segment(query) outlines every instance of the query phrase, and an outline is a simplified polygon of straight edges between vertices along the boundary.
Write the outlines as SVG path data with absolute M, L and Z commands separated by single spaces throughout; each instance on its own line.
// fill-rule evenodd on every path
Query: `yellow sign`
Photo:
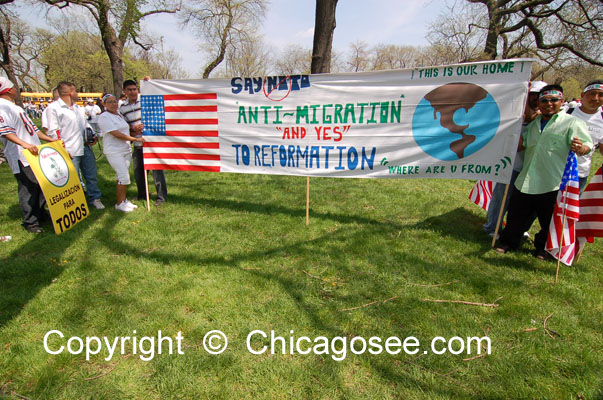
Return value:
M 81 183 L 71 159 L 59 141 L 38 146 L 38 157 L 25 150 L 23 152 L 31 167 L 40 185 L 47 202 L 56 234 L 60 234 L 70 229 L 89 215 L 89 210 L 82 187 Z

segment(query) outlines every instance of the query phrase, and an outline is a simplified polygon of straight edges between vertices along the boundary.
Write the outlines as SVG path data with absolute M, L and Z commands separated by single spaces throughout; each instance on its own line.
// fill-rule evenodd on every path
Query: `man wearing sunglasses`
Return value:
M 560 112 L 563 101 L 563 88 L 558 85 L 546 85 L 539 93 L 538 103 L 541 113 L 526 128 L 520 140 L 519 151 L 525 149 L 524 165 L 515 183 L 508 211 L 506 229 L 502 232 L 500 244 L 495 250 L 502 253 L 517 250 L 524 232 L 530 228 L 534 219 L 533 214 L 537 216 L 541 229 L 536 235 L 534 241 L 536 257 L 540 259 L 550 258 L 544 249 L 548 234 L 548 230 L 568 155 L 572 151 L 581 156 L 589 153 L 593 145 L 585 123 L 577 118 Z

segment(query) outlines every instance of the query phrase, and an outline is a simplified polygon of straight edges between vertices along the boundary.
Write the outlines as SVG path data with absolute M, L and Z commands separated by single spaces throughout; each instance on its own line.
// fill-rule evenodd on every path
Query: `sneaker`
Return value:
M 490 232 L 489 234 L 488 232 L 488 236 L 492 237 L 493 239 L 494 235 L 494 232 Z M 499 240 L 500 238 L 500 234 L 497 234 L 496 240 Z
M 494 248 L 494 250 L 498 253 L 506 253 L 512 250 L 511 249 L 508 245 L 507 245 L 503 244 L 499 246 Z
M 161 199 L 157 199 L 155 203 L 154 202 L 154 206 L 161 206 L 164 202 L 165 204 L 165 200 Z
M 37 234 L 42 233 L 42 229 L 37 225 L 32 225 L 24 228 L 30 233 Z
M 136 209 L 139 207 L 127 199 L 125 201 L 132 209 Z
M 99 210 L 105 209 L 105 207 L 101 201 L 100 199 L 95 199 L 91 201 L 92 206 Z
M 117 204 L 115 205 L 115 209 L 126 213 L 132 212 L 134 209 L 125 201 L 121 202 L 123 203 Z

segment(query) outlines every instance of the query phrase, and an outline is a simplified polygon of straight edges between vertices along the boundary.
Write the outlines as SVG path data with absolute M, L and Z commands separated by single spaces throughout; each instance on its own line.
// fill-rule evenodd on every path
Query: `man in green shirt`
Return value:
M 528 125 L 520 140 L 519 151 L 525 149 L 525 158 L 523 167 L 515 183 L 507 215 L 507 225 L 501 236 L 501 243 L 495 250 L 502 253 L 515 250 L 519 247 L 523 233 L 529 229 L 533 222 L 533 214 L 537 216 L 541 229 L 535 237 L 534 243 L 536 250 L 535 255 L 540 259 L 547 259 L 547 254 L 544 249 L 548 235 L 548 231 L 569 151 L 573 151 L 579 156 L 589 153 L 593 145 L 585 123 L 578 119 L 560 111 L 563 101 L 563 88 L 558 85 L 548 85 L 539 92 L 539 106 L 541 113 L 535 120 Z

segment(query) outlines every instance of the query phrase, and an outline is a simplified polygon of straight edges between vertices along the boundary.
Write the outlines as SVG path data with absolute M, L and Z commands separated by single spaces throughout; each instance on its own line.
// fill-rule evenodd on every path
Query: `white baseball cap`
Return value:
M 8 90 L 14 87 L 14 85 L 10 80 L 5 77 L 0 76 L 0 94 L 2 94 L 6 92 L 8 92 Z
M 539 93 L 546 85 L 547 87 L 547 83 L 543 81 L 532 81 L 531 84 L 530 92 L 534 93 L 532 92 Z

